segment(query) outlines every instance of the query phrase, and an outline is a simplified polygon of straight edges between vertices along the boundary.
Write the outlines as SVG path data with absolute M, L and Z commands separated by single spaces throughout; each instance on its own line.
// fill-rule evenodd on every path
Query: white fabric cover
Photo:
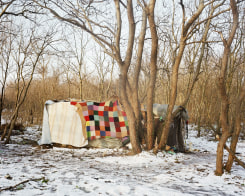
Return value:
M 75 146 L 76 147 L 81 147 L 85 146 L 89 143 L 84 135 L 83 136 L 82 123 L 79 114 L 76 112 L 77 108 L 76 106 L 70 104 L 70 102 L 60 102 L 46 101 L 44 108 L 43 117 L 42 136 L 38 143 L 40 144 L 38 145 L 56 143 Z

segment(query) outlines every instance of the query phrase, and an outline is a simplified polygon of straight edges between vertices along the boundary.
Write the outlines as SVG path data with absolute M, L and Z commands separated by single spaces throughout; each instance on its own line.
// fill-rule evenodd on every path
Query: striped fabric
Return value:
M 42 137 L 40 141 L 39 142 L 40 145 L 44 144 L 57 143 L 75 146 L 76 147 L 82 147 L 87 145 L 88 141 L 86 140 L 86 136 L 83 131 L 81 119 L 77 112 L 77 107 L 74 106 L 69 103 L 71 102 L 54 102 L 51 104 L 45 104 L 43 122 Z

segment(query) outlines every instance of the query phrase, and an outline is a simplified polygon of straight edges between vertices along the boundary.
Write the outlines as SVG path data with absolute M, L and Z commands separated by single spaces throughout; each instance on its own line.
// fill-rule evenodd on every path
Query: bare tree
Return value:
M 86 49 L 89 41 L 86 39 L 84 39 L 84 32 L 80 32 L 76 33 L 73 33 L 71 37 L 72 37 L 72 41 L 69 40 L 69 37 L 67 37 L 65 41 L 68 45 L 68 53 L 69 57 L 67 57 L 69 60 L 65 68 L 71 70 L 74 74 L 74 75 L 78 77 L 79 83 L 79 97 L 82 101 L 84 97 L 83 89 L 84 83 L 88 77 L 91 73 L 88 73 L 87 68 L 88 65 L 87 64 L 85 57 L 86 53 Z M 74 26 L 72 29 L 73 32 L 77 32 L 77 30 Z
M 20 16 L 28 19 L 34 21 L 33 16 L 35 17 L 36 14 L 40 14 L 39 10 L 39 7 L 32 4 L 32 0 L 1 0 L 0 3 L 0 16 L 1 20 L 3 17 L 5 19 L 4 23 L 10 20 L 11 19 L 7 17 L 12 17 Z M 4 21 L 0 21 L 0 25 L 2 25 L 1 23 Z
M 160 142 L 158 148 L 160 149 L 165 148 L 165 146 L 167 142 L 168 134 L 172 119 L 174 115 L 172 113 L 175 103 L 177 95 L 177 88 L 178 76 L 179 68 L 183 55 L 186 46 L 186 42 L 193 33 L 195 29 L 196 25 L 193 25 L 200 15 L 205 7 L 210 4 L 210 2 L 206 4 L 205 5 L 203 0 L 201 0 L 197 9 L 193 15 L 187 20 L 186 21 L 186 16 L 185 7 L 182 1 L 182 0 L 180 2 L 180 3 L 182 10 L 182 15 L 183 13 L 182 19 L 182 23 L 180 39 L 180 43 L 179 45 L 177 54 L 174 60 L 171 77 L 171 90 L 168 109 L 167 115 Z
M 98 51 L 95 49 L 96 56 L 94 60 L 93 59 L 93 63 L 95 66 L 98 74 L 99 80 L 99 101 L 105 100 L 105 98 L 108 98 L 109 91 L 112 80 L 112 76 L 114 68 L 113 58 L 112 61 L 112 65 L 109 64 L 111 63 L 109 60 L 109 63 L 105 53 L 102 50 Z M 109 73 L 110 74 L 110 78 L 108 83 L 105 81 L 107 81 L 106 77 Z M 107 88 L 106 86 L 107 84 Z
M 12 13 L 8 12 L 8 10 L 10 7 L 16 0 L 7 0 L 5 1 L 1 1 L 0 4 L 0 10 L 1 8 L 0 13 L 0 18 L 3 17 L 5 16 L 3 15 L 7 15 Z
M 189 100 L 194 87 L 196 82 L 197 81 L 200 74 L 201 68 L 201 67 L 205 53 L 205 48 L 207 53 L 207 49 L 208 40 L 207 42 L 208 35 L 208 31 L 209 33 L 212 18 L 216 9 L 223 5 L 224 1 L 220 3 L 215 5 L 211 4 L 210 12 L 206 21 L 203 28 L 203 33 L 200 42 L 196 50 L 193 51 L 193 58 L 190 63 L 190 76 L 187 88 L 187 92 L 186 93 L 185 98 L 181 103 L 180 105 L 186 107 L 187 104 Z M 195 40 L 194 40 L 192 45 L 198 44 L 199 43 L 194 43 L 199 41 Z M 198 52 L 198 51 L 200 51 L 199 55 Z M 194 65 L 195 63 L 196 60 L 196 65 Z M 198 28 L 197 31 L 199 30 Z
M 114 76 L 113 78 L 114 75 L 113 75 L 115 64 L 115 59 L 112 58 L 111 61 L 111 66 L 110 75 L 109 82 L 106 89 L 106 93 L 105 94 L 106 98 L 109 98 L 109 93 L 111 89 L 113 80 Z M 112 93 L 114 93 L 113 90 Z
M 47 80 L 49 71 L 50 71 L 49 69 L 50 57 L 46 56 L 42 56 L 40 59 L 40 64 L 36 69 L 37 74 L 41 76 L 41 89 L 38 90 L 42 93 L 42 96 L 41 97 L 39 96 L 41 99 L 39 103 L 42 104 L 46 101 L 47 93 L 49 93 L 45 90 L 48 88 L 48 84 Z
M 0 126 L 1 124 L 2 114 L 5 98 L 5 93 L 7 82 L 8 75 L 10 74 L 11 62 L 11 55 L 13 48 L 12 50 L 13 45 L 13 41 L 15 36 L 11 34 L 9 34 L 5 32 L 0 32 L 1 38 L 0 57 L 0 63 L 1 77 L 0 82 L 1 86 L 0 103 Z
M 138 127 L 140 112 L 139 101 L 136 94 L 133 96 L 127 94 L 127 85 L 130 90 L 130 86 L 128 82 L 128 71 L 131 64 L 136 35 L 135 28 L 136 28 L 135 15 L 136 9 L 134 9 L 134 5 L 132 0 L 126 2 L 115 0 L 114 2 L 115 18 L 112 18 L 111 10 L 112 3 L 109 1 L 98 2 L 96 1 L 92 1 L 88 3 L 78 1 L 75 3 L 69 1 L 68 3 L 61 3 L 58 1 L 51 1 L 47 4 L 39 1 L 34 1 L 40 6 L 48 10 L 58 19 L 78 27 L 91 35 L 94 40 L 102 47 L 107 54 L 117 61 L 120 71 L 119 79 L 118 81 L 120 102 L 122 103 L 127 115 L 129 121 L 130 137 L 133 148 L 133 152 L 137 153 L 141 152 L 141 148 L 139 144 L 138 135 Z M 122 33 L 122 27 L 127 25 L 128 33 Z M 141 49 L 138 47 L 138 58 L 141 58 Z M 56 8 L 60 10 L 60 13 L 51 8 L 51 4 Z M 148 10 L 148 14 L 149 16 L 154 9 L 154 5 L 153 8 Z M 145 9 L 139 11 L 143 17 L 144 15 Z M 122 12 L 128 15 L 126 17 L 122 17 Z M 142 41 L 139 41 L 139 45 L 145 42 L 143 38 Z M 145 25 L 142 25 L 143 32 L 145 32 Z M 138 73 L 134 73 L 137 80 Z M 140 23 L 145 24 L 145 19 Z M 110 19 L 107 19 L 106 16 L 110 16 Z M 138 89 L 136 89 L 135 93 L 138 93 Z M 141 69 L 137 69 L 138 72 Z M 125 38 L 126 42 L 123 41 Z M 126 49 L 124 49 L 126 44 Z
M 232 116 L 233 116 L 232 129 L 233 129 L 230 147 L 231 152 L 229 152 L 229 156 L 227 162 L 225 166 L 225 170 L 229 172 L 231 171 L 231 169 L 233 162 L 237 144 L 242 128 L 242 112 L 243 108 L 242 106 L 244 102 L 245 94 L 245 88 L 244 75 L 245 77 L 244 71 L 245 65 L 244 67 L 245 62 L 244 55 L 245 51 L 245 47 L 244 34 L 243 34 L 245 22 L 244 23 L 245 14 L 244 12 L 240 25 L 240 31 L 239 36 L 240 38 L 236 40 L 240 45 L 241 43 L 241 47 L 238 48 L 238 56 L 241 56 L 237 58 L 236 57 L 236 61 L 238 58 L 238 64 L 237 68 L 239 72 L 238 76 L 237 81 L 237 85 L 236 93 L 234 110 Z M 234 61 L 235 59 L 233 59 L 233 63 Z
M 0 41 L 2 48 L 0 52 L 0 56 L 4 57 L 2 63 L 3 63 L 1 67 L 3 79 L 2 78 L 1 85 L 2 85 L 0 99 L 0 114 L 3 114 L 2 113 L 3 106 L 4 102 L 4 98 L 6 83 L 9 72 L 9 66 L 11 59 L 9 55 L 11 54 L 12 50 L 12 46 L 13 38 L 16 37 L 17 33 L 19 30 L 16 31 L 15 25 L 15 19 L 17 18 L 21 19 L 22 18 L 28 19 L 28 21 L 38 22 L 34 20 L 35 16 L 39 13 L 40 8 L 31 4 L 31 0 L 1 0 L 0 3 L 0 30 L 1 36 Z M 1 115 L 0 115 L 0 119 L 1 119 Z M 8 52 L 7 50 L 8 47 Z
M 218 80 L 218 88 L 221 100 L 221 108 L 220 119 L 222 130 L 222 135 L 218 144 L 217 149 L 216 168 L 216 172 L 215 170 L 216 175 L 222 175 L 223 173 L 223 152 L 225 144 L 229 136 L 230 136 L 229 129 L 228 115 L 229 109 L 229 98 L 227 94 L 226 83 L 227 72 L 228 64 L 228 57 L 229 59 L 231 45 L 235 35 L 238 24 L 239 14 L 237 8 L 237 4 L 235 0 L 230 0 L 230 5 L 231 7 L 233 20 L 232 25 L 231 31 L 230 31 L 228 39 L 224 39 L 222 32 L 220 32 L 221 38 L 223 42 L 224 49 L 223 54 L 220 70 L 220 74 Z M 240 100 L 238 103 L 241 104 Z
M 147 138 L 148 150 L 150 150 L 153 148 L 154 140 L 154 123 L 153 108 L 153 104 L 155 89 L 156 78 L 157 68 L 158 47 L 158 38 L 157 29 L 156 27 L 154 13 L 156 1 L 154 0 L 150 0 L 147 6 L 145 2 L 144 3 L 145 7 L 149 24 L 150 31 L 151 35 L 151 48 L 150 67 L 150 71 L 151 69 L 150 76 L 150 81 L 147 92 Z
M 19 111 L 21 106 L 24 102 L 34 75 L 35 70 L 38 65 L 40 58 L 43 54 L 48 45 L 52 42 L 52 33 L 48 33 L 45 37 L 40 38 L 35 36 L 36 32 L 32 29 L 30 37 L 27 41 L 23 33 L 19 38 L 17 45 L 17 50 L 13 52 L 13 60 L 16 67 L 16 96 L 15 107 L 11 115 L 10 122 L 9 126 L 6 126 L 4 132 L 1 137 L 1 140 L 4 140 L 6 136 L 5 143 L 9 143 L 10 137 L 16 121 L 18 116 Z M 7 133 L 9 127 L 9 131 L 7 135 Z

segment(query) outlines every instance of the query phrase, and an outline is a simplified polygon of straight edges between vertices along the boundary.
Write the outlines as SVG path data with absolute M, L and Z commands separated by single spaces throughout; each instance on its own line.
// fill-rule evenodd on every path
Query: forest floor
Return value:
M 12 136 L 12 143 L 7 145 L 0 143 L 0 195 L 7 195 L 80 195 L 147 195 L 151 196 L 156 195 L 170 195 L 174 196 L 181 195 L 245 195 L 245 169 L 234 163 L 231 173 L 225 173 L 221 176 L 214 176 L 215 167 L 217 142 L 211 140 L 204 132 L 202 137 L 196 138 L 196 132 L 195 127 L 191 127 L 189 131 L 189 137 L 186 142 L 190 149 L 190 153 L 181 153 L 171 154 L 164 152 L 160 152 L 156 154 L 146 151 L 134 156 L 128 155 L 129 151 L 124 149 L 89 149 L 83 148 L 79 149 L 55 148 L 45 149 L 39 146 L 35 143 L 40 139 L 41 131 L 38 131 L 38 127 L 30 127 L 21 134 Z M 241 140 L 238 144 L 237 149 L 237 156 L 240 160 L 245 161 L 245 141 Z M 227 152 L 225 152 L 225 160 L 227 157 Z

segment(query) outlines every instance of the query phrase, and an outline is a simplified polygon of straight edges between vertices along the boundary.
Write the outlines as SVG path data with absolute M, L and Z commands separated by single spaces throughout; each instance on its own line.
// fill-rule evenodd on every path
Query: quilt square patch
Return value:
M 89 116 L 90 116 L 94 115 L 94 111 L 92 110 L 88 110 L 88 112 Z
M 116 136 L 116 132 L 110 132 L 112 138 L 115 138 Z
M 104 131 L 100 131 L 100 136 L 106 136 L 106 132 Z
M 98 115 L 100 116 L 104 116 L 104 112 L 102 111 L 98 111 Z
M 98 115 L 94 115 L 94 119 L 95 121 L 99 121 L 99 116 Z

